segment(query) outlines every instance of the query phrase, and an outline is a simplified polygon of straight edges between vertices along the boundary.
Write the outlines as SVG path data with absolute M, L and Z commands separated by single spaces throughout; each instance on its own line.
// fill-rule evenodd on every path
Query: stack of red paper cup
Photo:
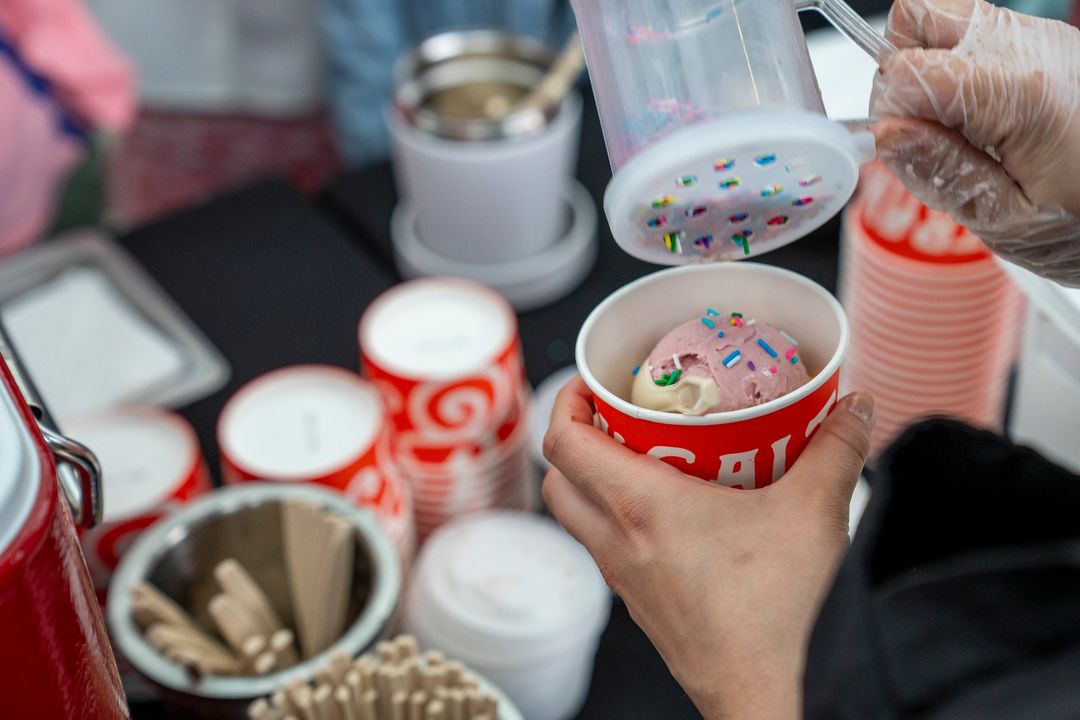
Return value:
M 376 389 L 354 372 L 335 367 L 312 365 L 283 368 L 266 374 L 245 385 L 228 402 L 219 419 L 218 432 L 223 477 L 226 484 L 261 481 L 310 483 L 330 487 L 350 497 L 358 506 L 370 508 L 397 548 L 404 568 L 410 564 L 415 546 L 415 532 L 409 488 L 392 461 L 387 413 Z
M 480 284 L 457 279 L 433 278 L 401 284 L 378 298 L 363 316 L 359 331 L 363 370 L 381 391 L 391 417 L 395 460 L 412 487 L 418 530 L 422 538 L 448 520 L 462 514 L 496 507 L 525 509 L 535 503 L 536 481 L 527 450 L 529 389 L 524 376 L 515 314 L 503 298 Z
M 882 165 L 872 165 L 864 169 L 860 193 L 845 213 L 842 250 L 841 297 L 852 327 L 852 346 L 845 366 L 844 383 L 848 388 L 867 391 L 875 395 L 877 423 L 872 445 L 875 454 L 907 426 L 926 416 L 941 415 L 959 418 L 980 427 L 1001 428 L 1008 377 L 1022 333 L 1023 299 L 983 242 L 945 214 L 930 210 L 914 199 Z

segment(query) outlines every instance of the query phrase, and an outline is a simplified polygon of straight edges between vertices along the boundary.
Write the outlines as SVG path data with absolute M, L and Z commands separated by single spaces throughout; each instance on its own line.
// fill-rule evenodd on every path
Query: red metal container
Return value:
M 112 653 L 79 544 L 67 498 L 73 496 L 83 503 L 77 514 L 86 526 L 94 522 L 95 479 L 82 469 L 81 488 L 61 491 L 55 456 L 74 469 L 76 445 L 38 426 L 6 363 L 0 357 L 0 698 L 0 717 L 42 720 L 111 720 L 129 717 Z

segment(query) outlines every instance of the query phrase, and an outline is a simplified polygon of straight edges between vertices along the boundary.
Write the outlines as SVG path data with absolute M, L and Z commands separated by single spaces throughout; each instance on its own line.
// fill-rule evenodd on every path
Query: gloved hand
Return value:
M 1043 276 L 1067 285 L 1080 286 L 1080 31 L 1064 23 L 1026 16 L 992 6 L 982 0 L 895 0 L 885 35 L 900 49 L 882 63 L 871 101 L 871 115 L 882 119 L 874 128 L 880 157 L 918 199 L 933 209 L 945 211 L 984 240 L 994 252 Z

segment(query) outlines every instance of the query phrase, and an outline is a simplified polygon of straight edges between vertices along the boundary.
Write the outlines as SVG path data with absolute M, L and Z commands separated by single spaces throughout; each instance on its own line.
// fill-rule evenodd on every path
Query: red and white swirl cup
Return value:
M 217 433 L 221 453 L 222 475 L 226 484 L 266 481 L 316 484 L 332 488 L 350 497 L 358 506 L 370 508 L 400 552 L 403 565 L 409 565 L 415 545 L 415 527 L 409 489 L 392 460 L 390 441 L 390 428 L 383 402 L 375 388 L 351 371 L 331 366 L 310 365 L 284 368 L 266 374 L 246 384 L 228 401 L 219 419 Z
M 593 394 L 600 428 L 631 449 L 663 460 L 683 471 L 709 481 L 743 489 L 762 488 L 779 479 L 798 457 L 812 435 L 838 401 L 840 369 L 849 345 L 849 326 L 842 307 L 828 291 L 806 278 L 786 270 L 750 262 L 684 266 L 651 274 L 624 287 L 603 301 L 585 321 L 577 340 L 576 357 L 578 370 Z M 633 368 L 641 364 L 658 341 L 673 328 L 701 314 L 706 307 L 738 308 L 763 323 L 785 330 L 799 341 L 799 354 L 811 374 L 810 382 L 777 400 L 746 409 L 695 416 L 644 409 L 629 402 Z
M 104 506 L 103 522 L 94 528 L 80 532 L 82 547 L 95 589 L 103 605 L 109 581 L 123 554 L 143 530 L 171 511 L 213 488 L 195 432 L 188 422 L 174 413 L 148 406 L 123 406 L 83 414 L 64 421 L 63 428 L 68 435 L 90 448 L 97 456 L 102 466 Z
M 358 330 L 363 372 L 378 387 L 387 404 L 394 427 L 394 457 L 412 486 L 421 536 L 456 515 L 490 507 L 518 507 L 532 478 L 518 469 L 526 450 L 529 391 L 524 374 L 516 317 L 507 301 L 484 285 L 455 278 L 429 278 L 401 284 L 376 299 L 363 316 Z

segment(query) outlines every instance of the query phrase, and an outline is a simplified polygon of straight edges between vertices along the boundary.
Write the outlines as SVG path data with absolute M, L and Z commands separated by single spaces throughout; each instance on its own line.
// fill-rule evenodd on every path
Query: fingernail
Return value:
M 875 402 L 873 396 L 866 393 L 856 393 L 848 406 L 848 410 L 872 429 L 874 425 L 874 408 Z

